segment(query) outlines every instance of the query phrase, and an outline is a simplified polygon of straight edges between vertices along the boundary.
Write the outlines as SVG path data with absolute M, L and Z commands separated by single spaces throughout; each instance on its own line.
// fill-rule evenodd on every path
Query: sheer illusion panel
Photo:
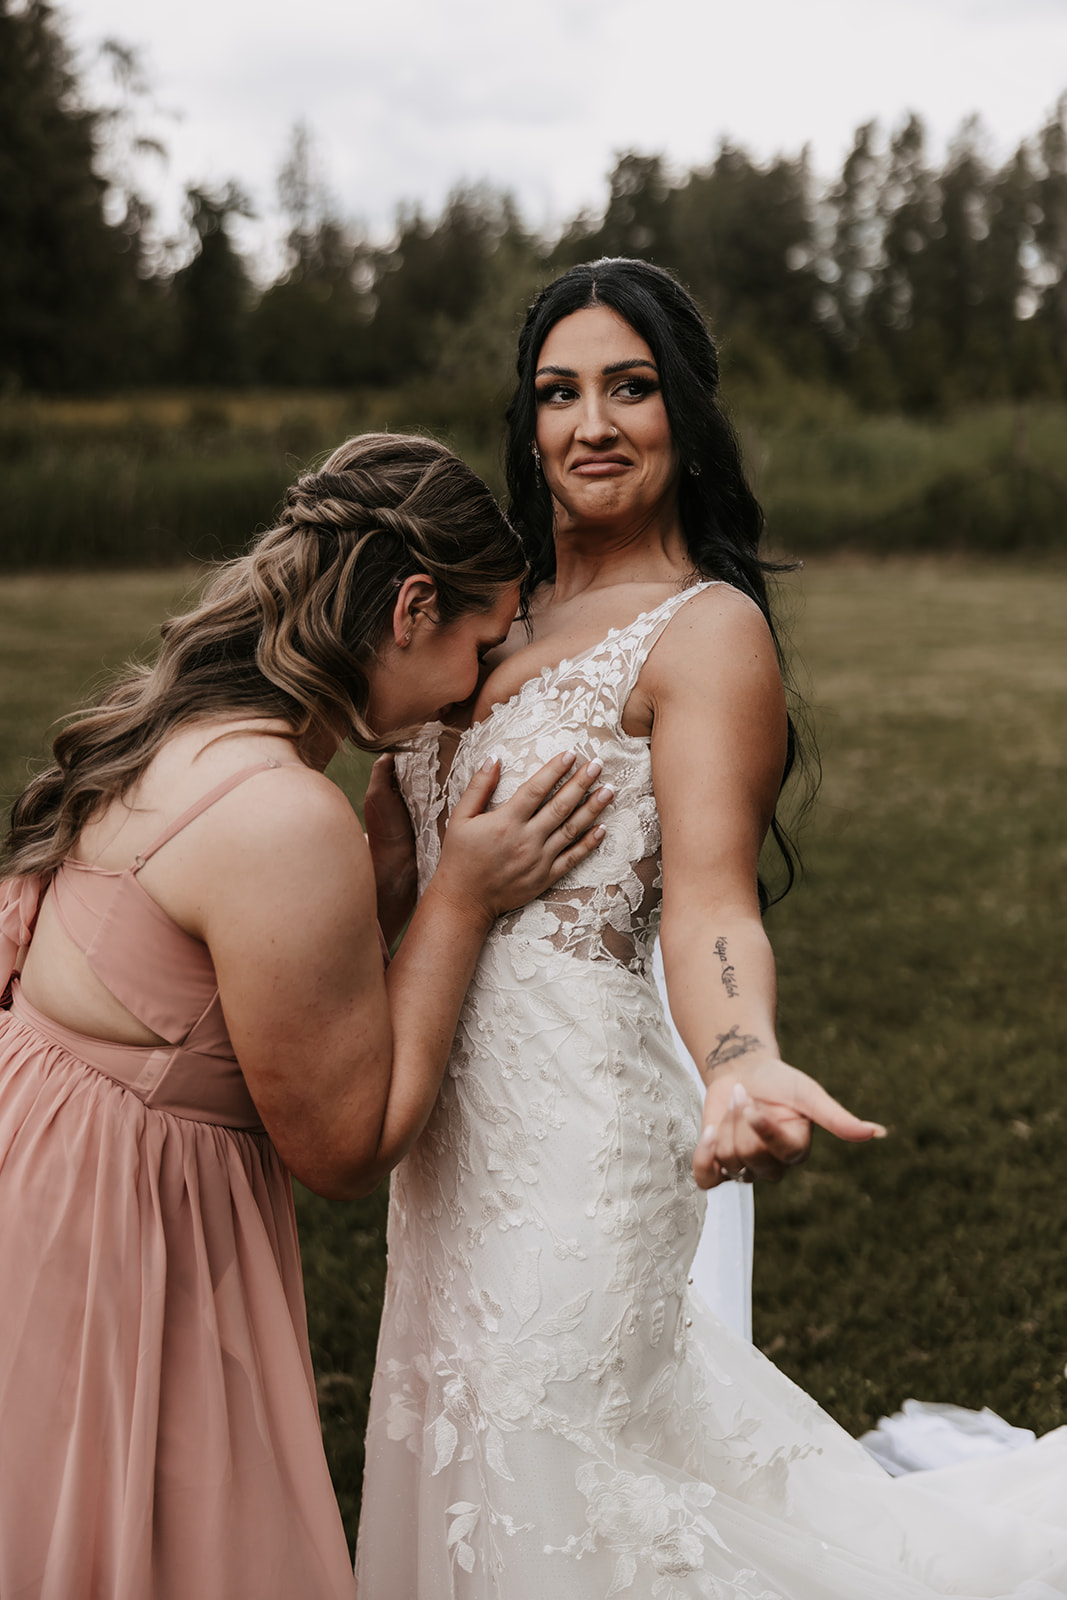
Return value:
M 656 939 L 661 892 L 661 878 L 658 856 L 650 855 L 632 865 L 622 882 L 580 887 L 565 880 L 542 895 L 537 903 L 540 910 L 541 935 L 557 950 L 584 960 L 610 961 L 636 972 L 646 973 Z M 528 908 L 523 908 L 500 919 L 496 931 L 500 937 L 509 937 L 525 917 L 524 933 L 530 933 Z

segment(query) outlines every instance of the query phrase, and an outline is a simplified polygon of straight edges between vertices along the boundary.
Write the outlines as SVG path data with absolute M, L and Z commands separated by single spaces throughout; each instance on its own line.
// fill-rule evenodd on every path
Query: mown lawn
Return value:
M 783 1047 L 857 1109 L 889 1123 L 893 1136 L 880 1145 L 852 1151 L 821 1141 L 806 1172 L 759 1197 L 755 1319 L 757 1341 L 855 1431 L 909 1395 L 991 1405 L 1015 1423 L 1044 1430 L 1065 1420 L 1067 1337 L 1067 1189 L 1063 1181 L 1067 1120 L 1067 985 L 1064 980 L 1064 914 L 1067 897 L 1067 575 L 1061 570 L 939 564 L 814 566 L 805 577 L 797 634 L 810 674 L 825 775 L 815 821 L 805 840 L 806 881 L 769 921 L 781 968 Z
M 807 1168 L 759 1195 L 755 1287 L 756 1341 L 854 1432 L 909 1395 L 991 1405 L 1013 1422 L 1043 1430 L 1066 1420 L 1067 1238 L 1064 933 L 1067 734 L 1067 572 L 1062 568 L 939 561 L 814 563 L 787 585 L 825 772 L 821 795 L 803 836 L 805 880 L 768 921 L 781 966 L 783 1047 L 858 1111 L 887 1121 L 893 1135 L 880 1145 L 850 1150 L 821 1137 Z M 190 592 L 192 573 L 8 578 L 0 591 L 0 789 L 10 797 L 42 750 L 44 728 L 108 667 L 145 644 L 158 618 Z M 384 1197 L 344 1207 L 298 1196 L 312 1334 L 328 1449 L 349 1530 L 355 1526 L 365 1411 L 383 1269 Z M 356 756 L 338 774 L 356 799 L 367 763 Z

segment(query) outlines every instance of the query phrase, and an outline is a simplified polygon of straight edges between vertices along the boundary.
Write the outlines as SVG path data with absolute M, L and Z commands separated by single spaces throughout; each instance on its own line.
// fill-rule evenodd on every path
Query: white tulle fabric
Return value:
M 686 590 L 585 654 L 544 673 L 462 738 L 447 779 L 438 770 L 438 730 L 428 730 L 397 764 L 416 828 L 422 881 L 437 862 L 439 823 L 487 754 L 503 757 L 502 800 L 563 745 L 600 758 L 617 793 L 604 846 L 549 894 L 493 927 L 464 1007 L 442 1094 L 423 1139 L 393 1177 L 389 1227 L 389 1274 L 367 1443 L 367 1472 L 357 1569 L 359 1600 L 796 1600 L 882 1600 L 947 1594 L 1044 1600 L 1067 1593 L 1067 1429 L 1010 1458 L 894 1480 L 767 1360 L 712 1315 L 687 1283 L 705 1206 L 689 1168 L 701 1104 L 695 1081 L 674 1050 L 649 968 L 659 905 L 659 834 L 647 742 L 622 732 L 622 711 L 647 654 L 675 612 L 706 586 Z

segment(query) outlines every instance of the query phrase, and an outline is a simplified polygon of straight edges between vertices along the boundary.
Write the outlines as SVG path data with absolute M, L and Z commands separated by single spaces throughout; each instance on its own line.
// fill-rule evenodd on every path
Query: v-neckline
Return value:
M 537 674 L 526 679 L 508 699 L 492 703 L 485 717 L 461 730 L 439 719 L 424 724 L 406 747 L 412 749 L 429 742 L 433 755 L 431 782 L 438 810 L 435 820 L 439 841 L 443 837 L 440 825 L 455 764 L 465 740 L 477 731 L 488 726 L 498 714 L 507 711 L 520 702 L 532 685 L 546 686 L 566 669 L 570 669 L 678 600 L 682 596 L 718 581 L 713 579 L 702 579 L 678 590 L 657 605 L 641 612 L 626 625 L 610 628 L 602 638 L 582 651 L 562 659 L 553 666 L 545 666 Z M 448 768 L 442 772 L 440 744 L 445 733 L 456 734 L 456 742 Z
M 628 632 L 678 599 L 680 595 L 694 591 L 713 581 L 705 579 L 677 590 L 657 605 L 639 613 L 629 624 L 612 628 L 598 641 L 574 655 L 562 658 L 556 665 L 543 667 L 538 673 L 527 678 L 507 700 L 493 702 L 485 716 L 476 722 L 471 722 L 460 734 L 460 741 L 475 730 L 486 726 L 498 712 L 506 710 L 519 701 L 531 684 L 550 681 L 553 676 L 578 664 L 613 640 Z M 427 727 L 448 727 L 447 723 L 426 724 Z

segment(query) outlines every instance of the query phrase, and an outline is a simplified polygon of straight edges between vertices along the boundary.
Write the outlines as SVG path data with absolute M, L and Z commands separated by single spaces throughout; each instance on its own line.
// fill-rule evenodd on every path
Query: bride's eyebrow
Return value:
M 658 372 L 655 363 L 643 358 L 635 358 L 631 360 L 624 360 L 605 366 L 602 370 L 602 376 L 611 376 L 639 367 L 647 368 L 654 372 Z
M 647 368 L 654 372 L 658 370 L 653 362 L 643 358 L 634 358 L 610 364 L 602 368 L 602 376 L 611 376 L 640 367 Z M 577 371 L 568 367 L 556 366 L 546 366 L 536 370 L 535 379 L 548 375 L 573 379 L 578 377 Z

